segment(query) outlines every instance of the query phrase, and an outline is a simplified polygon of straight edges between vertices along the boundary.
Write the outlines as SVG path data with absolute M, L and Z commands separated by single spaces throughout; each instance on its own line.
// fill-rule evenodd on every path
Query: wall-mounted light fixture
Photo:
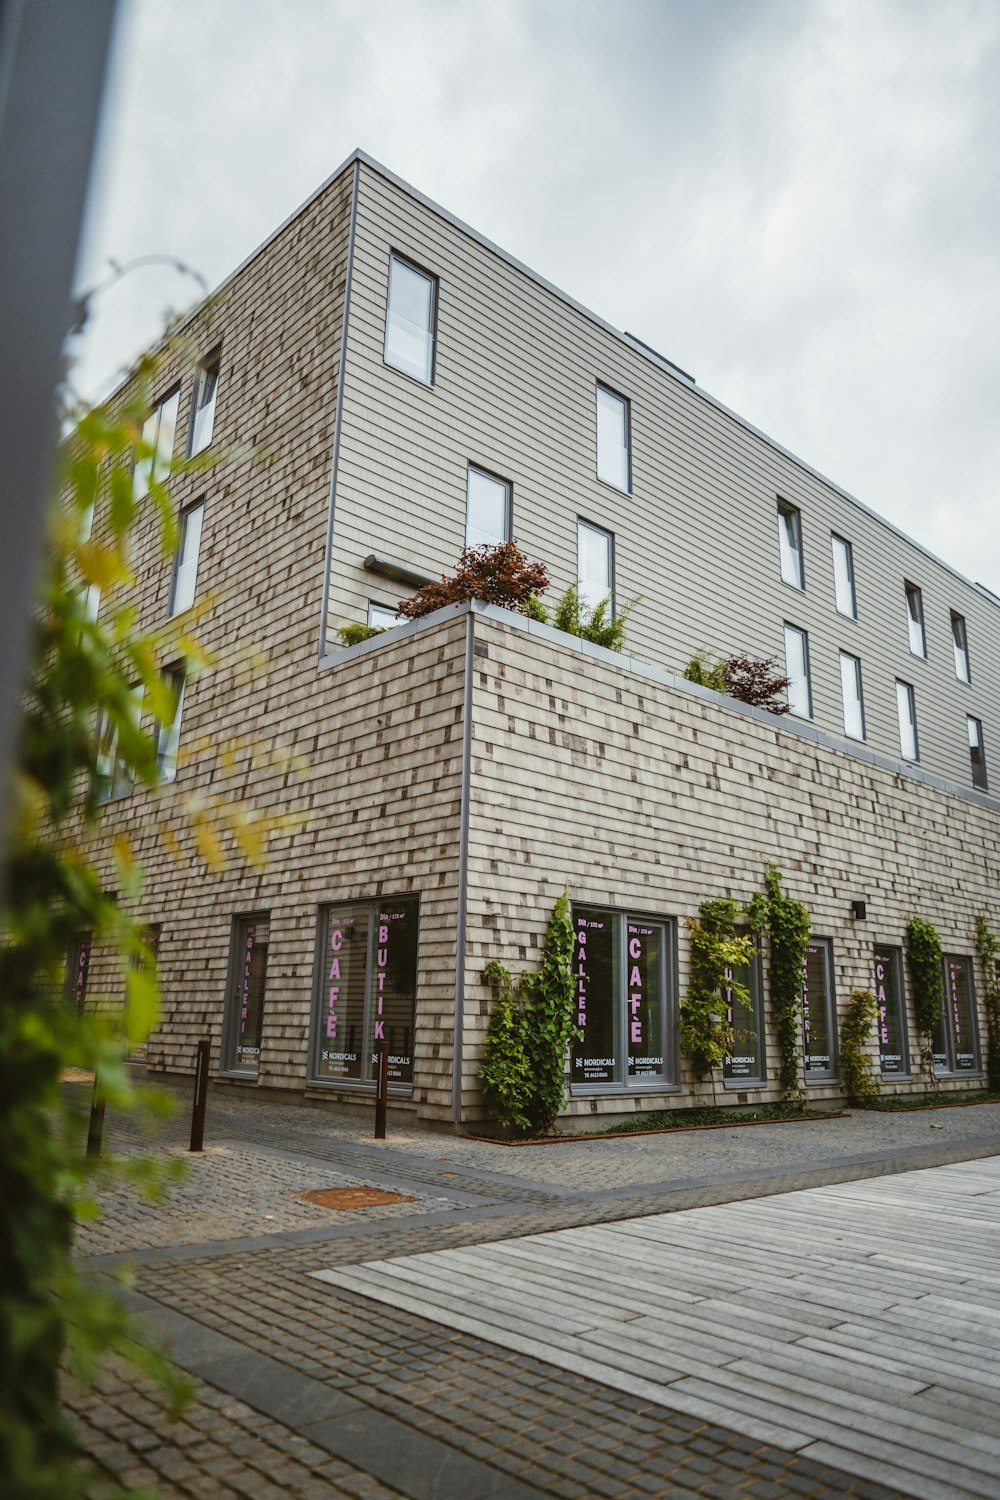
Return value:
M 852 915 L 857 920 L 865 920 L 867 915 L 866 901 L 862 900 L 853 900 L 851 903 Z

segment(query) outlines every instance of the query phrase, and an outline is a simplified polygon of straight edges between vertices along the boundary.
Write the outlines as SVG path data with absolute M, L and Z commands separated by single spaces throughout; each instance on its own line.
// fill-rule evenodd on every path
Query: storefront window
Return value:
M 886 1077 L 909 1075 L 901 960 L 900 949 L 893 947 L 876 947 L 874 955 L 874 992 L 878 1009 L 877 1020 L 881 1074 Z
M 413 1080 L 413 1045 L 417 973 L 418 899 L 408 897 L 325 908 L 320 917 L 321 962 L 313 1054 L 313 1077 L 316 1081 L 367 1085 L 375 1083 L 375 1041 L 388 1042 L 390 1083 L 409 1087 Z
M 78 934 L 72 944 L 68 958 L 65 985 L 65 996 L 80 1015 L 84 1011 L 91 958 L 92 944 L 92 933 L 87 931 Z
M 573 917 L 576 940 L 574 960 L 577 988 L 576 1024 L 583 1037 L 573 1045 L 570 1074 L 575 1087 L 639 1086 L 672 1081 L 674 1072 L 670 1054 L 673 1032 L 673 1006 L 668 1004 L 668 978 L 671 930 L 666 922 L 600 908 L 575 907 Z
M 266 913 L 234 919 L 233 938 L 223 1053 L 225 1070 L 255 1076 L 259 1070 L 264 1009 L 269 935 L 269 918 Z
M 805 1078 L 807 1083 L 827 1081 L 836 1077 L 836 1013 L 833 994 L 831 945 L 829 939 L 815 939 L 807 946 L 803 961 L 802 1018 Z
M 943 1010 L 932 1036 L 933 1059 L 935 1071 L 941 1073 L 976 1073 L 980 1069 L 971 959 L 960 955 L 945 955 L 943 960 L 945 993 Z
M 734 1039 L 733 1052 L 723 1063 L 723 1086 L 741 1088 L 762 1084 L 766 1079 L 760 960 L 758 953 L 750 963 L 726 971 L 727 982 L 723 990 L 727 1023 L 733 1027 Z M 744 1002 L 732 982 L 749 993 L 749 1006 Z

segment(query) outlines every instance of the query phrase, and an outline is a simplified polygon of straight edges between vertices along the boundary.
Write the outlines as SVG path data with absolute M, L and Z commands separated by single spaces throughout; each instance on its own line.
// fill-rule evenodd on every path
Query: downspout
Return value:
M 327 627 L 337 481 L 342 423 L 350 305 L 353 271 L 359 189 L 360 161 L 354 158 L 348 251 L 338 368 L 336 408 L 328 507 L 328 517 L 322 595 L 321 620 L 319 638 L 319 659 L 323 659 L 327 652 Z
M 469 831 L 471 776 L 473 677 L 475 625 L 473 606 L 470 602 L 467 615 L 464 678 L 463 724 L 459 844 L 453 1047 L 452 1122 L 459 1125 L 462 1117 L 462 1073 L 468 866 L 469 862 Z

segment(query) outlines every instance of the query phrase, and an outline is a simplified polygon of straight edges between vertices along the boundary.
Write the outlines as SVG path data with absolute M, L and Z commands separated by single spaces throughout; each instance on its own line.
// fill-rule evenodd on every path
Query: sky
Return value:
M 1000 592 L 1000 0 L 124 0 L 79 279 L 81 289 L 106 280 L 109 262 L 166 254 L 216 286 L 358 146 L 608 321 L 642 338 L 694 375 L 701 386 L 969 577 Z M 168 267 L 142 267 L 97 298 L 77 353 L 76 388 L 97 397 L 162 327 L 163 315 L 198 298 L 198 282 Z

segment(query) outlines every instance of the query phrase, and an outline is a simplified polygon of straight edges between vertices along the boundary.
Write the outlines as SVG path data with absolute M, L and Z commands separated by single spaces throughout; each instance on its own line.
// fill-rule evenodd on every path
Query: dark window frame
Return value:
M 386 275 L 386 289 L 382 357 L 384 366 L 413 381 L 426 389 L 434 389 L 436 384 L 438 352 L 438 331 L 440 291 L 440 277 L 407 254 L 390 246 Z M 389 327 L 391 285 L 391 268 L 394 260 L 405 266 L 411 271 L 429 281 L 432 287 L 430 321 L 431 352 L 429 374 L 427 379 L 403 368 L 387 357 L 387 347 Z
M 514 490 L 513 481 L 473 460 L 467 460 L 466 487 L 465 546 L 500 545 L 513 540 Z M 506 534 L 502 542 L 486 543 L 469 543 L 471 484 L 471 476 L 473 472 L 504 486 L 506 490 Z
M 585 527 L 608 538 L 610 542 L 610 580 L 611 614 L 613 619 L 616 613 L 616 541 L 615 532 L 590 520 L 583 516 L 577 515 L 577 578 L 578 584 L 582 581 L 580 571 L 580 528 Z
M 910 581 L 904 579 L 904 601 L 906 610 L 907 636 L 910 655 L 919 660 L 928 660 L 928 649 L 926 619 L 923 607 L 922 588 Z M 919 625 L 922 645 L 922 650 L 918 651 L 914 650 L 912 642 L 912 625 Z M 916 604 L 915 614 L 911 609 L 911 602 Z
M 806 587 L 802 511 L 799 507 L 779 495 L 776 500 L 776 514 L 779 524 L 778 531 L 779 553 L 779 580 L 798 593 L 806 593 Z M 794 551 L 798 558 L 799 582 L 785 576 L 782 557 L 782 523 L 784 518 L 791 518 L 794 522 L 794 532 L 797 545 Z
M 256 909 L 252 911 L 232 914 L 230 928 L 230 948 L 227 970 L 219 1065 L 219 1076 L 256 1081 L 259 1077 L 263 1051 L 264 1023 L 266 1011 L 268 970 L 270 965 L 271 927 L 271 910 Z M 244 945 L 241 937 L 251 923 L 268 923 L 268 956 L 265 963 L 264 990 L 261 1002 L 261 1040 L 257 1055 L 256 1066 L 240 1066 L 237 1057 L 238 1036 L 238 1008 L 234 1002 Z
M 812 686 L 811 665 L 811 657 L 809 643 L 809 632 L 786 619 L 783 623 L 783 640 L 786 670 L 787 676 L 787 640 L 784 636 L 784 632 L 789 630 L 793 631 L 802 637 L 804 644 L 804 655 L 805 677 L 808 696 L 809 708 L 808 716 L 799 715 L 790 709 L 790 717 L 798 719 L 802 722 L 813 722 L 815 715 L 815 706 Z
M 629 496 L 633 495 L 633 447 L 632 400 L 605 381 L 595 378 L 595 475 L 597 482 L 607 487 L 615 493 Z M 599 395 L 601 391 L 624 405 L 625 422 L 626 480 L 626 488 L 623 489 L 612 481 L 601 476 L 600 471 L 599 402 Z
M 834 574 L 834 595 L 837 612 L 844 618 L 858 620 L 857 584 L 853 558 L 853 543 L 839 533 L 831 532 L 831 544 Z M 837 542 L 845 549 L 846 557 L 847 576 L 853 608 L 850 612 L 842 609 L 837 598 L 837 581 L 836 546 Z

